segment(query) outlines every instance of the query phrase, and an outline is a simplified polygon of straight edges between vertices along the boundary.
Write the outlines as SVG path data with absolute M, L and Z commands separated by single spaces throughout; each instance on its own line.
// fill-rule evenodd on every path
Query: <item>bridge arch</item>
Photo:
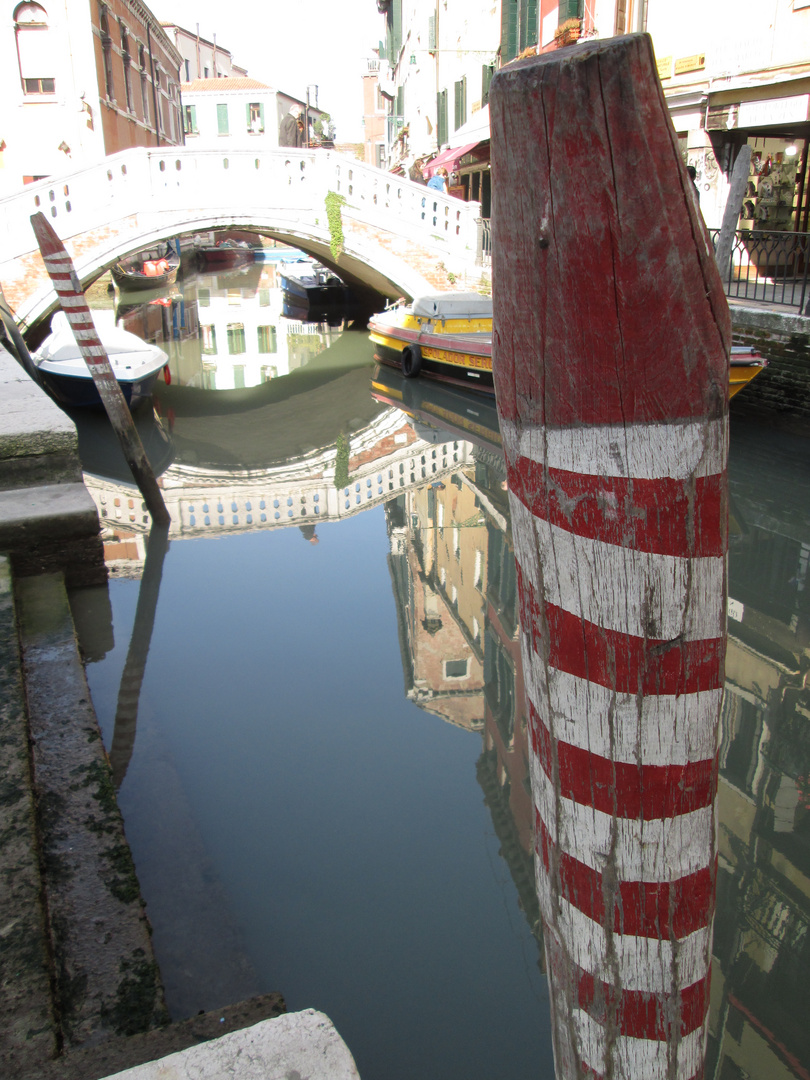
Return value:
M 29 185 L 20 193 L 0 201 L 0 215 L 8 240 L 0 266 L 0 281 L 19 323 L 32 326 L 54 305 L 55 297 L 34 241 L 29 217 L 36 212 L 45 213 L 73 258 L 80 281 L 89 283 L 117 259 L 161 240 L 183 234 L 227 227 L 254 230 L 301 248 L 337 270 L 351 284 L 394 298 L 442 288 L 475 287 L 483 273 L 477 261 L 479 205 L 465 203 L 331 151 L 229 149 L 226 153 L 177 147 L 128 150 L 82 170 Z M 338 225 L 329 222 L 326 199 L 339 204 Z M 340 249 L 336 260 L 330 248 L 338 240 Z

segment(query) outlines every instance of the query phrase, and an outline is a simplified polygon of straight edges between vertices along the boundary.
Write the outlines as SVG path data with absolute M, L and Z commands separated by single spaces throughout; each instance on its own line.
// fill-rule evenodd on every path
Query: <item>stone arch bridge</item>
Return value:
M 350 285 L 394 298 L 443 289 L 477 287 L 482 272 L 477 260 L 480 205 L 449 197 L 335 152 L 291 149 L 255 151 L 247 147 L 212 152 L 183 147 L 129 149 L 84 169 L 39 181 L 0 201 L 0 233 L 4 238 L 0 259 L 0 284 L 20 326 L 31 327 L 54 306 L 55 296 L 35 243 L 30 217 L 39 210 L 45 214 L 71 254 L 80 280 L 87 285 L 119 258 L 167 238 L 224 227 L 252 230 L 296 246 L 336 269 Z M 337 261 L 331 255 L 334 242 L 341 246 Z

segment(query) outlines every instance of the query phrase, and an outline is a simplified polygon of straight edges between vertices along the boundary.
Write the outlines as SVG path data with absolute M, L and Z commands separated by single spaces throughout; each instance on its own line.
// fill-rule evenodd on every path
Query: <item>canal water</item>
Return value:
M 124 306 L 111 299 L 100 314 L 163 344 L 171 372 L 137 420 L 173 517 L 167 545 L 150 535 L 142 504 L 97 417 L 78 418 L 86 481 L 103 517 L 110 586 L 74 597 L 93 699 L 108 747 L 172 1015 L 177 1019 L 274 989 L 283 992 L 290 1011 L 311 1007 L 327 1012 L 348 1044 L 365 1080 L 553 1077 L 548 996 L 533 877 L 526 706 L 520 667 L 515 568 L 497 416 L 492 401 L 421 381 L 407 382 L 377 363 L 365 331 L 284 317 L 276 265 L 187 280 L 160 303 Z M 731 455 L 730 633 L 720 758 L 718 907 L 713 963 L 708 1076 L 722 1080 L 810 1074 L 810 934 L 810 442 L 733 413 Z

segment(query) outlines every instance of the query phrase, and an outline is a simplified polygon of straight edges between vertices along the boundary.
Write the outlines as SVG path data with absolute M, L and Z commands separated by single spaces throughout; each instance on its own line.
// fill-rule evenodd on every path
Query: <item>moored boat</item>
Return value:
M 768 361 L 754 348 L 746 346 L 733 346 L 730 351 L 729 396 L 731 398 L 746 386 L 768 365 Z
M 422 297 L 409 305 L 399 303 L 372 317 L 369 323 L 370 338 L 378 346 L 377 355 L 381 362 L 399 367 L 406 378 L 424 375 L 494 393 L 492 365 L 492 304 L 490 299 L 474 293 L 447 293 Z M 732 346 L 730 353 L 729 376 L 729 398 L 747 386 L 769 363 L 756 349 L 746 346 Z
M 406 378 L 426 375 L 494 394 L 491 351 L 492 335 L 492 303 L 490 298 L 474 293 L 446 293 L 426 296 L 415 300 L 410 306 L 400 303 L 372 317 L 369 326 L 371 340 L 378 346 L 378 354 L 381 361 L 399 367 Z
M 245 242 L 227 239 L 212 245 L 202 246 L 195 249 L 200 265 L 204 268 L 228 268 L 245 265 L 254 261 L 254 249 Z
M 303 259 L 296 262 L 283 264 L 278 273 L 280 284 L 286 299 L 299 309 L 316 309 L 320 312 L 338 309 L 347 305 L 351 299 L 350 291 L 341 278 L 325 267 L 311 259 Z
M 46 387 L 57 402 L 73 407 L 101 407 L 101 400 L 90 372 L 65 315 L 60 310 L 52 317 L 51 333 L 32 357 Z M 157 377 L 168 361 L 167 355 L 159 348 L 116 326 L 98 327 L 98 336 L 104 347 L 116 379 L 131 409 L 150 396 Z
M 111 277 L 121 291 L 159 290 L 173 284 L 176 280 L 180 261 L 178 256 L 170 254 L 158 256 L 140 254 L 119 261 L 111 267 Z

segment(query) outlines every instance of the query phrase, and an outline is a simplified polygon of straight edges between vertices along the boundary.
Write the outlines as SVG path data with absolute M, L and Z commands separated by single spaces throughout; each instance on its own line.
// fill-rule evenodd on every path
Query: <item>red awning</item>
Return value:
M 423 168 L 423 175 L 427 179 L 434 175 L 436 170 L 440 166 L 444 166 L 450 172 L 456 171 L 460 159 L 467 153 L 479 144 L 480 140 L 474 142 L 442 151 Z

